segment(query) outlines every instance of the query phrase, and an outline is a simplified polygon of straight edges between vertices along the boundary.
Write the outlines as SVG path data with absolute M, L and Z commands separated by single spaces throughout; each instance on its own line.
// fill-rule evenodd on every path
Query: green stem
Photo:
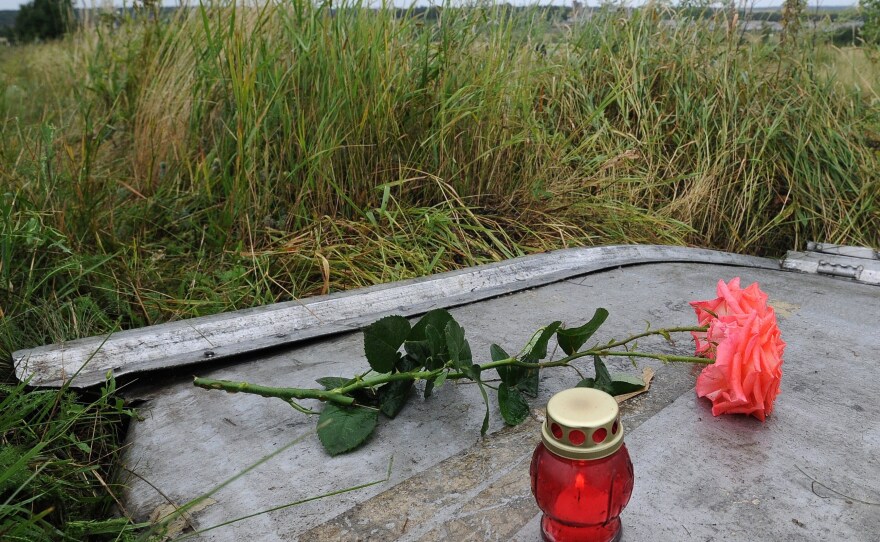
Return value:
M 654 330 L 649 330 L 645 332 L 631 336 L 624 340 L 615 342 L 612 342 L 602 346 L 603 349 L 606 349 L 624 345 L 637 339 L 648 336 L 657 335 L 661 335 L 665 337 L 673 333 L 688 332 L 704 332 L 708 330 L 708 326 L 703 326 L 701 327 L 677 327 Z
M 442 368 L 430 371 L 424 371 L 402 372 L 387 374 L 379 374 L 370 378 L 358 379 L 354 382 L 346 386 L 332 390 L 332 392 L 340 394 L 346 394 L 360 389 L 371 388 L 390 382 L 405 380 L 426 380 L 439 375 L 446 368 Z
M 295 403 L 293 399 L 314 399 L 346 406 L 355 405 L 355 399 L 347 395 L 357 390 L 374 388 L 390 382 L 408 380 L 426 380 L 437 377 L 442 371 L 450 369 L 446 366 L 438 369 L 375 375 L 370 377 L 365 377 L 370 371 L 356 377 L 355 381 L 345 386 L 331 390 L 269 387 L 242 382 L 196 378 L 193 384 L 206 389 L 216 389 L 233 393 L 242 392 L 283 399 L 302 412 L 315 413 Z M 600 347 L 576 353 L 555 361 L 536 363 L 527 363 L 514 358 L 509 358 L 480 365 L 480 372 L 506 366 L 543 369 L 553 367 L 569 366 L 573 360 L 589 356 L 614 356 L 637 357 L 656 359 L 665 362 L 684 362 L 704 364 L 712 364 L 713 360 L 700 357 L 657 354 L 635 351 L 614 351 L 609 349 L 625 345 L 639 338 L 654 335 L 668 336 L 670 333 L 706 331 L 706 327 L 676 327 L 648 331 L 634 335 L 624 340 L 609 343 Z M 447 380 L 470 378 L 467 373 L 450 371 L 447 375 Z
M 267 397 L 279 398 L 289 402 L 295 399 L 316 399 L 321 401 L 332 402 L 344 406 L 353 404 L 355 399 L 344 395 L 335 390 L 328 391 L 315 389 L 285 388 L 264 386 L 243 382 L 209 379 L 196 377 L 193 384 L 201 388 L 222 390 L 231 393 L 249 393 Z
M 708 365 L 714 363 L 714 360 L 702 357 L 670 355 L 662 354 L 656 354 L 633 351 L 603 351 L 592 352 L 592 354 L 600 356 L 616 356 L 637 357 L 657 359 L 665 363 L 674 362 L 684 362 L 702 364 Z

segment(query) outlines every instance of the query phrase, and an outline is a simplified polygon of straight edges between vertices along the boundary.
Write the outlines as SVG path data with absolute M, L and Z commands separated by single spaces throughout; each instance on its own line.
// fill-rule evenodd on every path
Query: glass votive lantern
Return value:
M 546 419 L 542 427 L 542 438 L 533 455 L 530 470 L 532 492 L 543 515 L 541 523 L 543 539 L 550 542 L 606 542 L 620 540 L 621 524 L 619 515 L 630 499 L 633 487 L 633 467 L 623 439 L 623 427 L 620 422 L 617 402 L 607 393 L 592 388 L 573 388 L 558 393 L 551 398 L 547 405 Z

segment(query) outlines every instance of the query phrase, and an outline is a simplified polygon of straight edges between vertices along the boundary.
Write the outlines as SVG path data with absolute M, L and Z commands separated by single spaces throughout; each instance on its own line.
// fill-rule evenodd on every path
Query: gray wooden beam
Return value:
M 447 308 L 539 286 L 605 269 L 629 265 L 666 262 L 688 262 L 779 269 L 779 262 L 773 260 L 694 248 L 647 245 L 623 245 L 559 250 L 441 274 L 316 297 L 118 332 L 108 336 L 91 337 L 13 352 L 13 361 L 17 378 L 36 386 L 58 387 L 66 383 L 73 387 L 87 387 L 103 383 L 108 372 L 120 376 L 226 360 L 235 356 L 339 332 L 356 330 L 385 315 L 392 314 L 414 316 L 436 308 Z

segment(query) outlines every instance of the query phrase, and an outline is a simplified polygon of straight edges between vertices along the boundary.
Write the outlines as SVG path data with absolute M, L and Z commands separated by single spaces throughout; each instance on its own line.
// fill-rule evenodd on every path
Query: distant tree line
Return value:
M 12 34 L 17 41 L 26 42 L 37 40 L 48 40 L 60 38 L 68 31 L 73 21 L 73 9 L 72 0 L 32 0 L 26 4 L 22 5 L 16 18 Z
M 7 43 L 15 41 L 14 29 L 16 17 L 18 12 L 10 10 L 0 10 L 0 38 L 6 38 Z
M 19 42 L 56 39 L 64 35 L 76 21 L 76 14 L 71 0 L 32 0 L 20 8 L 16 15 L 16 11 L 0 11 L 0 35 Z M 833 42 L 853 43 L 863 39 L 869 43 L 880 43 L 880 0 L 860 0 L 859 10 L 834 8 L 806 10 L 801 14 L 804 20 L 813 22 L 861 19 L 866 22 L 862 30 L 842 29 L 834 37 Z M 661 13 L 662 18 L 680 18 L 703 19 L 713 17 L 727 9 L 710 6 L 695 6 L 691 1 L 690 6 L 685 1 L 681 7 Z M 578 2 L 578 7 L 574 9 L 568 6 L 544 6 L 544 15 L 549 19 L 565 20 L 577 14 L 583 15 L 603 8 L 584 5 Z M 443 11 L 443 7 L 426 7 L 397 8 L 396 17 L 411 17 L 433 20 L 438 19 Z M 737 10 L 740 20 L 780 22 L 783 15 L 780 9 L 766 10 Z M 178 8 L 162 6 L 156 2 L 158 16 L 167 17 Z M 514 11 L 531 8 L 506 4 L 499 5 L 502 11 Z M 134 12 L 132 7 L 116 9 L 116 13 Z
M 848 20 L 854 19 L 858 12 L 853 8 L 847 8 L 835 7 L 804 10 L 801 15 L 804 21 L 814 22 Z M 705 7 L 684 7 L 671 10 L 664 14 L 664 18 L 673 18 L 686 17 L 692 19 L 708 19 L 720 14 L 730 13 L 728 8 L 707 6 Z M 768 22 L 782 22 L 784 17 L 782 9 L 777 8 L 773 9 L 736 9 L 739 20 L 761 21 Z

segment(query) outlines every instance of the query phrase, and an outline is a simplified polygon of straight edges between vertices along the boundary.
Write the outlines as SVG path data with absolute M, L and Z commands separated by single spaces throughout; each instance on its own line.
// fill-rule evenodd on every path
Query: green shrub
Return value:
M 860 31 L 861 36 L 867 44 L 876 45 L 880 44 L 880 0 L 859 0 L 859 8 L 864 24 Z
M 60 38 L 67 32 L 72 21 L 73 6 L 71 0 L 32 0 L 20 7 L 14 29 L 14 33 L 20 41 L 47 40 Z

